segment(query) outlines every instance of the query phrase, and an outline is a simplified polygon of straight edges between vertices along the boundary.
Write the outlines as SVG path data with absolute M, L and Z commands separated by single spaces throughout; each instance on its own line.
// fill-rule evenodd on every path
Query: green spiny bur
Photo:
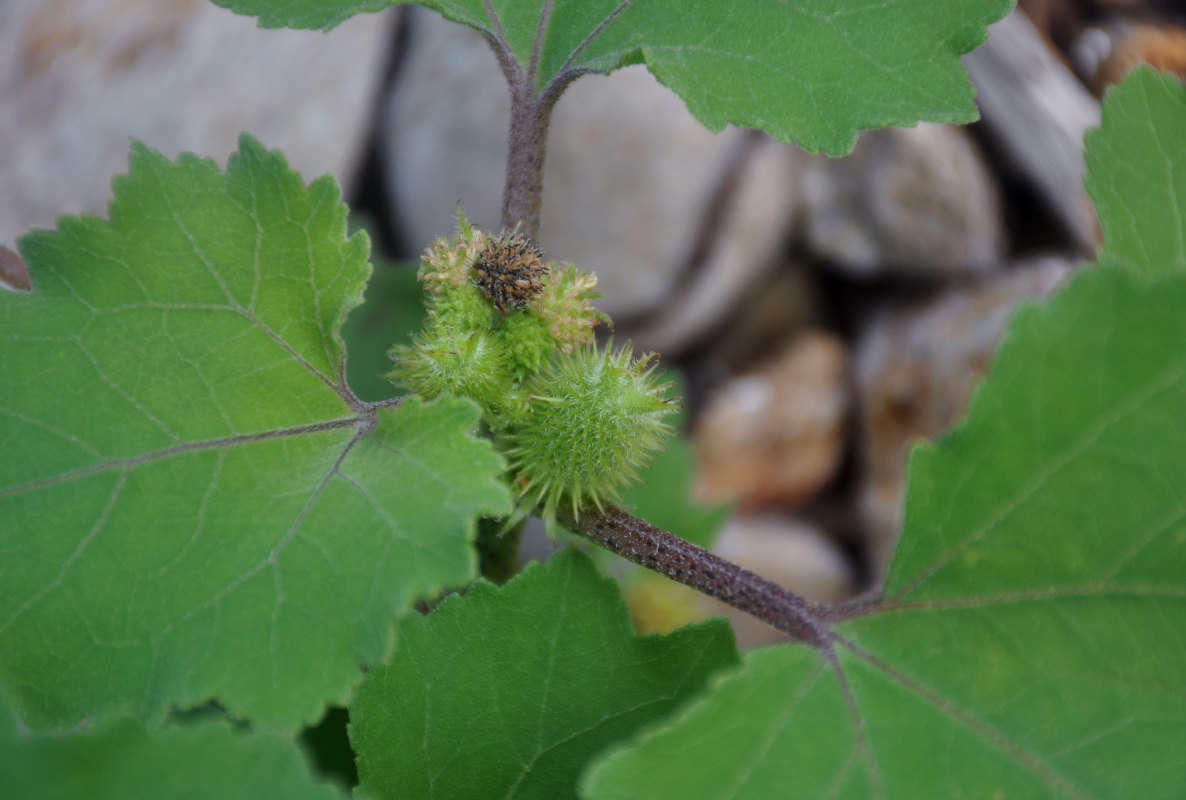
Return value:
M 427 248 L 418 274 L 425 287 L 427 314 L 425 326 L 412 345 L 392 349 L 396 368 L 390 376 L 412 392 L 430 398 L 445 394 L 466 395 L 480 404 L 488 427 L 509 461 L 509 477 L 520 493 L 522 515 L 538 507 L 550 521 L 561 507 L 578 516 L 582 509 L 613 501 L 673 431 L 663 418 L 677 410 L 676 403 L 663 397 L 668 385 L 655 382 L 650 356 L 632 361 L 629 346 L 617 351 L 597 348 L 592 330 L 609 316 L 594 308 L 596 277 L 573 266 L 537 260 L 540 252 L 522 236 L 493 237 L 473 227 L 458 210 L 459 233 L 450 239 L 440 237 Z M 524 271 L 521 258 L 531 262 L 531 270 Z M 513 263 L 499 264 L 499 258 L 516 259 Z
M 523 379 L 543 367 L 551 355 L 557 348 L 557 344 L 550 333 L 547 319 L 532 314 L 517 313 L 506 316 L 501 333 L 507 344 L 517 377 Z
M 574 516 L 591 503 L 601 509 L 604 502 L 617 500 L 620 488 L 639 477 L 637 470 L 649 462 L 651 453 L 674 431 L 663 419 L 677 409 L 661 395 L 667 386 L 654 383 L 653 369 L 646 368 L 650 357 L 632 362 L 627 347 L 615 352 L 590 346 L 551 360 L 545 368 L 533 375 L 528 385 L 530 409 L 523 422 L 505 436 L 512 470 L 520 476 L 523 496 L 543 509 L 546 518 L 553 518 L 558 508 L 568 503 Z
M 505 343 L 499 337 L 480 330 L 450 329 L 430 323 L 411 345 L 398 347 L 393 352 L 397 365 L 393 375 L 398 381 L 412 387 L 417 394 L 429 399 L 445 394 L 467 396 L 477 401 L 487 416 L 502 405 L 510 387 L 512 373 Z
M 592 329 L 602 322 L 611 323 L 609 316 L 593 307 L 592 301 L 602 296 L 595 291 L 596 277 L 568 264 L 561 268 L 554 268 L 545 279 L 543 289 L 529 304 L 529 308 L 535 316 L 546 323 L 551 337 L 562 352 L 570 353 L 577 347 L 593 343 Z

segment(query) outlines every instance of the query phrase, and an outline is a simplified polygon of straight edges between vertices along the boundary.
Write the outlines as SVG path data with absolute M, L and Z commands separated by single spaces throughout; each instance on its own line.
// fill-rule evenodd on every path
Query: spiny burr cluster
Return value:
M 393 348 L 393 380 L 427 400 L 445 393 L 469 397 L 480 405 L 490 435 L 508 459 L 508 479 L 521 498 L 517 518 L 536 510 L 552 522 L 561 509 L 575 517 L 584 509 L 615 501 L 621 488 L 632 481 L 673 429 L 664 420 L 678 405 L 664 395 L 667 385 L 657 380 L 650 356 L 635 361 L 629 348 L 598 347 L 593 334 L 595 326 L 610 319 L 591 304 L 598 296 L 595 276 L 570 265 L 543 260 L 541 252 L 529 239 L 516 233 L 495 237 L 473 228 L 459 212 L 457 236 L 435 240 L 423 256 L 419 276 L 425 287 L 426 320 L 411 344 Z

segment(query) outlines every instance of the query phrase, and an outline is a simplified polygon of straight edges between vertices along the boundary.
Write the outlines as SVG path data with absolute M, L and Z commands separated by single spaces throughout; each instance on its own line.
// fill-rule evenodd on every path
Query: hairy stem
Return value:
M 518 226 L 521 232 L 534 240 L 538 240 L 539 235 L 543 185 L 543 170 L 546 151 L 546 142 L 552 107 L 542 105 L 538 97 L 525 82 L 511 87 L 511 116 L 508 140 L 508 150 L 502 212 L 502 226 L 508 230 Z
M 543 176 L 548 131 L 554 106 L 569 84 L 587 71 L 574 69 L 562 72 L 555 77 L 536 95 L 525 83 L 518 86 L 512 82 L 512 100 L 506 176 L 503 199 L 502 225 L 509 230 L 516 227 L 530 238 L 539 241 L 540 215 L 542 206 Z
M 617 508 L 608 507 L 602 512 L 585 513 L 577 520 L 570 517 L 560 520 L 567 528 L 634 562 L 713 597 L 776 627 L 798 640 L 821 650 L 830 648 L 830 635 L 827 610 L 747 570 Z

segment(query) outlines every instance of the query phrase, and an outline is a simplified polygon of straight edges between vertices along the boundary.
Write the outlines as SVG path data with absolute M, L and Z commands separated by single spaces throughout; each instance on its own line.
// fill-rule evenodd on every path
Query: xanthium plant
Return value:
M 619 491 L 634 479 L 673 430 L 664 418 L 678 409 L 677 401 L 666 396 L 669 385 L 656 381 L 655 353 L 632 359 L 629 343 L 621 349 L 596 344 L 593 329 L 610 318 L 594 307 L 596 277 L 573 266 L 543 259 L 543 252 L 522 233 L 494 236 L 471 225 L 458 209 L 458 234 L 436 239 L 422 256 L 419 277 L 425 288 L 427 314 L 423 328 L 410 345 L 399 345 L 390 352 L 396 365 L 391 378 L 411 392 L 429 399 L 448 393 L 476 400 L 494 441 L 508 459 L 508 476 L 520 499 L 518 518 L 538 508 L 550 524 L 561 509 L 577 518 L 583 510 L 619 500 Z

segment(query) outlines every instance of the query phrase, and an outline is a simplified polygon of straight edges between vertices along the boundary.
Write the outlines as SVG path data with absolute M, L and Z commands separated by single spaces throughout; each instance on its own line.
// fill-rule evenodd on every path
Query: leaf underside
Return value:
M 675 7 L 664 0 L 530 0 L 422 0 L 422 4 L 505 45 L 526 76 L 535 62 L 534 89 L 541 90 L 555 79 L 576 72 L 606 73 L 628 64 L 645 63 L 658 79 L 684 99 L 693 115 L 714 132 L 730 123 L 765 130 L 781 140 L 794 141 L 807 150 L 839 155 L 851 151 L 858 130 L 892 125 L 912 126 L 920 121 L 967 122 L 976 119 L 973 91 L 958 58 L 984 41 L 987 27 L 1012 8 L 1010 0 L 797 0 L 750 0 L 746 3 L 688 0 Z M 356 12 L 374 10 L 378 4 L 353 0 L 216 0 L 236 12 L 259 17 L 261 25 L 272 27 L 329 28 Z
M 59 231 L 34 231 L 19 242 L 36 290 L 29 295 L 0 294 L 0 565 L 0 683 L 26 724 L 37 730 L 125 712 L 156 720 L 172 705 L 187 707 L 213 698 L 265 728 L 291 729 L 319 717 L 326 703 L 347 701 L 365 663 L 382 660 L 391 645 L 390 623 L 417 597 L 468 581 L 475 568 L 470 545 L 477 516 L 510 509 L 497 477 L 502 463 L 486 442 L 472 438 L 478 410 L 463 400 L 381 407 L 360 402 L 345 385 L 340 324 L 359 300 L 369 272 L 366 236 L 346 237 L 345 208 L 330 177 L 304 186 L 282 159 L 246 136 L 225 170 L 187 154 L 173 163 L 138 143 L 133 147 L 130 174 L 117 179 L 109 222 L 93 217 L 59 219 Z
M 708 797 L 1177 797 L 1186 783 L 1186 585 L 1186 437 L 1180 424 L 1186 393 L 1186 275 L 1179 266 L 1148 268 L 1137 242 L 1150 238 L 1171 254 L 1182 247 L 1180 215 L 1167 237 L 1165 219 L 1124 218 L 1137 228 L 1108 240 L 1111 266 L 1084 270 L 1048 307 L 1021 309 L 964 425 L 936 446 L 917 449 L 911 460 L 906 526 L 876 611 L 836 626 L 834 662 L 800 646 L 776 647 L 749 655 L 741 672 L 726 678 L 675 721 L 599 762 L 587 773 L 583 785 L 587 798 Z M 1171 78 L 1138 73 L 1108 98 L 1103 129 L 1091 138 L 1090 164 L 1125 145 L 1131 175 L 1176 174 L 1186 167 L 1186 139 L 1162 137 L 1164 123 L 1186 99 L 1186 90 Z M 1099 207 L 1108 232 L 1111 209 L 1138 202 L 1148 182 L 1115 180 L 1093 174 L 1093 184 L 1112 194 Z M 1136 131 L 1167 146 L 1134 154 L 1126 145 Z

